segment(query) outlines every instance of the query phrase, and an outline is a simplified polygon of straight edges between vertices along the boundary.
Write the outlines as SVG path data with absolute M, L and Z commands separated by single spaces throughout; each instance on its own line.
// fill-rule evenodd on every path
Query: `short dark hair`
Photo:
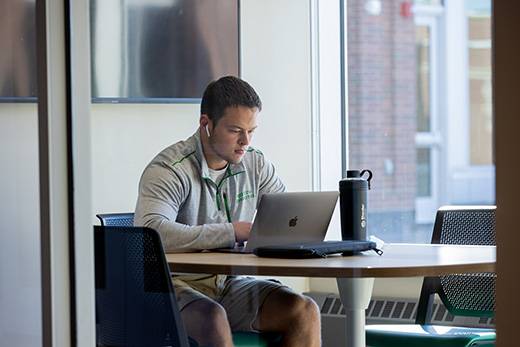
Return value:
M 226 108 L 231 107 L 243 106 L 251 108 L 256 108 L 260 111 L 262 107 L 261 101 L 258 95 L 252 87 L 248 83 L 241 79 L 233 76 L 226 76 L 212 82 L 205 88 L 201 103 L 201 114 L 205 114 L 216 124 L 223 115 Z

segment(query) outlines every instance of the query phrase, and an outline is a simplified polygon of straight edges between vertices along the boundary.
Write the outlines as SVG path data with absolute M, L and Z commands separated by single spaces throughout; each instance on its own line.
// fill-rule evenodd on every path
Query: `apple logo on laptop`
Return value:
M 295 227 L 297 223 L 298 218 L 296 215 L 295 217 L 290 219 L 289 222 L 289 227 Z

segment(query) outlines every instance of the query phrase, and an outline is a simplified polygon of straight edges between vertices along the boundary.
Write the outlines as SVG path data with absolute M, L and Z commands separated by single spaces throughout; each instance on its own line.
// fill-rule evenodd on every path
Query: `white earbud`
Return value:
M 210 133 L 208 127 L 208 125 L 206 125 L 205 128 L 207 135 L 208 139 L 210 137 Z

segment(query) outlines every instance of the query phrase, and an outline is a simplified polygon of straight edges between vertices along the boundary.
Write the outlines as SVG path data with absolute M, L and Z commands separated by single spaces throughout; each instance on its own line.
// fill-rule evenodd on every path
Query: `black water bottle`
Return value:
M 348 170 L 346 178 L 342 179 L 339 183 L 340 200 L 341 231 L 343 240 L 367 240 L 367 209 L 368 191 L 370 188 L 370 181 L 372 178 L 372 172 L 369 170 Z M 366 179 L 362 176 L 368 174 Z

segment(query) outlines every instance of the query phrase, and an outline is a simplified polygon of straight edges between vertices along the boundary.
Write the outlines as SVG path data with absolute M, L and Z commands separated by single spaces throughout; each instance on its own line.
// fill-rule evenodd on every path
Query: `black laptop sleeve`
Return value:
M 253 250 L 254 254 L 261 257 L 288 258 L 309 258 L 326 257 L 327 255 L 340 253 L 343 255 L 353 255 L 358 254 L 363 251 L 373 250 L 381 255 L 382 251 L 378 249 L 375 242 L 358 240 L 349 240 L 345 241 L 328 241 L 308 243 L 301 243 L 284 245 L 270 246 L 265 246 L 259 247 Z

